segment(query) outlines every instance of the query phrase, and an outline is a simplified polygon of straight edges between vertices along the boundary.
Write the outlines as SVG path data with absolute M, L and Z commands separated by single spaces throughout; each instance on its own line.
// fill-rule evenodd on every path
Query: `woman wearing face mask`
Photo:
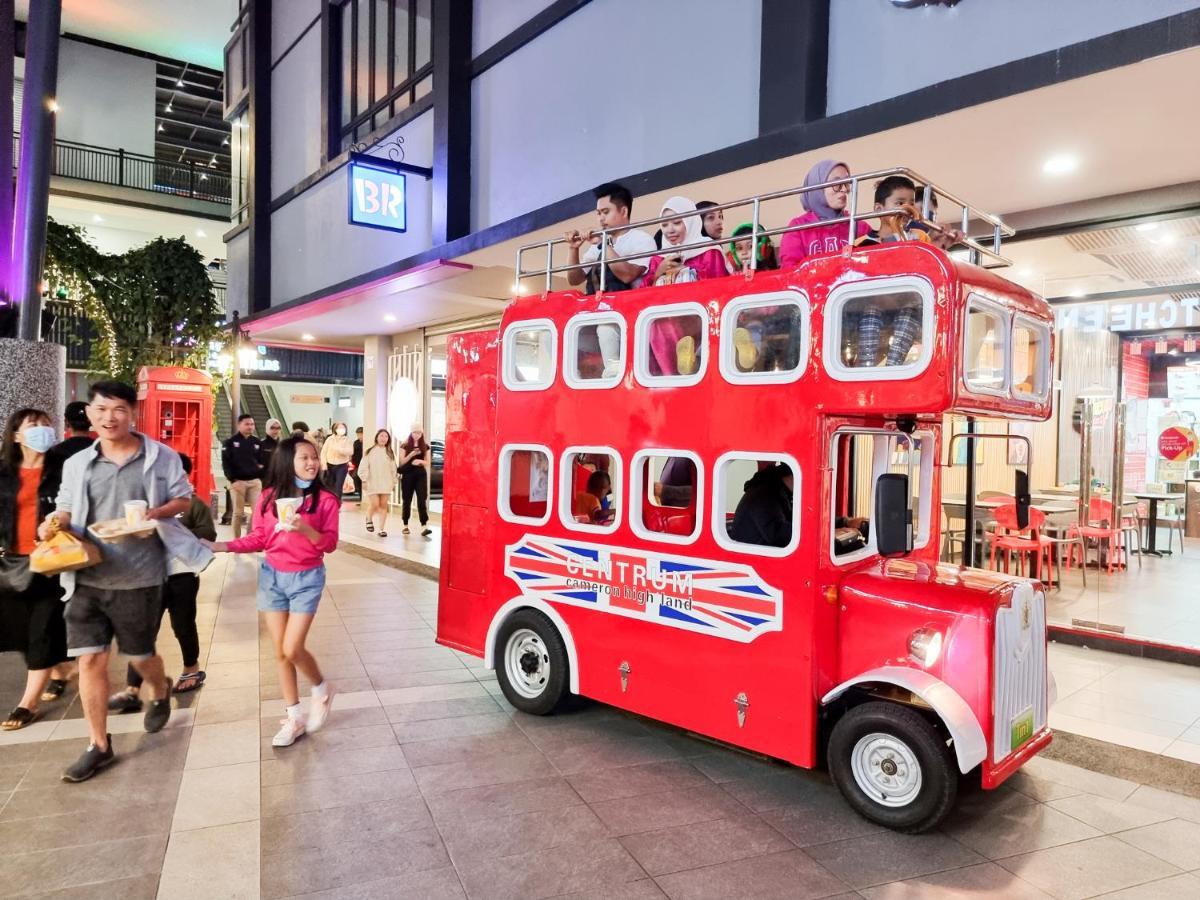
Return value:
M 0 444 L 0 547 L 5 555 L 4 580 L 0 588 L 0 650 L 22 651 L 28 671 L 24 695 L 0 727 L 8 731 L 22 728 L 40 718 L 39 701 L 55 699 L 62 693 L 46 692 L 54 669 L 67 661 L 65 624 L 58 579 L 27 572 L 27 558 L 34 548 L 38 523 L 54 510 L 54 499 L 42 492 L 45 454 L 58 440 L 48 415 L 39 409 L 18 409 L 9 419 Z
M 849 200 L 850 186 L 847 182 L 829 187 L 807 190 L 802 195 L 802 203 L 807 212 L 791 220 L 788 226 L 795 226 L 823 222 L 832 223 L 784 234 L 780 243 L 780 268 L 788 268 L 797 265 L 808 257 L 838 252 L 851 243 L 847 221 L 834 221 L 849 215 Z M 823 160 L 810 170 L 804 180 L 804 187 L 850 178 L 849 168 L 845 163 L 834 160 Z M 869 223 L 857 222 L 855 240 L 870 231 Z
M 398 470 L 401 478 L 402 500 L 402 533 L 410 534 L 409 522 L 412 501 L 415 495 L 417 502 L 418 514 L 423 536 L 429 536 L 433 532 L 428 526 L 427 495 L 429 472 L 431 461 L 431 449 L 425 438 L 422 425 L 414 422 L 409 436 L 400 447 L 400 458 Z
M 340 504 L 344 485 L 353 453 L 353 443 L 348 434 L 347 424 L 337 421 L 333 426 L 333 433 L 326 438 L 320 448 L 320 461 L 321 471 L 327 485 Z

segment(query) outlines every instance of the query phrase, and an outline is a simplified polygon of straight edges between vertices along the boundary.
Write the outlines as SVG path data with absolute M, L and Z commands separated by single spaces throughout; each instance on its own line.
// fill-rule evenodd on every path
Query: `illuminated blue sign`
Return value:
M 384 165 L 378 166 L 359 160 L 353 160 L 349 165 L 349 223 L 401 232 L 406 231 L 406 175 Z

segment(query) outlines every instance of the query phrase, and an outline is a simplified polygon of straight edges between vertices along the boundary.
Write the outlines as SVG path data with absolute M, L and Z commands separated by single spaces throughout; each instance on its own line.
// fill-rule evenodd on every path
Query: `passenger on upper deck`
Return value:
M 628 188 L 616 183 L 606 183 L 594 189 L 597 215 L 601 229 L 609 229 L 607 258 L 654 252 L 656 248 L 652 238 L 639 229 L 625 227 L 630 221 L 633 198 Z M 585 293 L 592 294 L 599 290 L 600 280 L 596 265 L 601 255 L 600 232 L 581 232 L 573 229 L 567 235 L 569 264 L 581 266 L 567 271 L 568 282 L 573 286 L 586 282 Z M 604 286 L 606 291 L 628 290 L 639 286 L 651 258 L 647 257 L 625 262 L 609 262 Z M 585 242 L 590 242 L 591 246 L 580 257 L 580 249 Z
M 702 215 L 703 226 L 702 233 L 706 239 L 721 240 L 724 236 L 724 210 L 711 208 L 718 206 L 717 202 L 704 200 L 697 203 L 696 208 Z
M 837 252 L 850 243 L 848 227 L 844 221 L 825 226 L 790 232 L 783 235 L 780 245 L 780 263 L 783 268 L 793 267 L 810 256 Z M 807 190 L 802 196 L 802 203 L 808 212 L 791 220 L 788 226 L 795 226 L 838 219 L 848 214 L 849 182 L 822 189 Z M 847 164 L 834 160 L 824 160 L 810 170 L 804 181 L 805 187 L 850 177 Z M 867 222 L 859 222 L 856 228 L 856 236 L 860 236 L 870 230 Z
M 960 229 L 950 226 L 942 225 L 939 231 L 923 221 L 912 221 L 909 226 L 909 231 L 921 231 L 927 233 L 932 244 L 944 250 L 948 250 L 963 239 L 964 234 Z M 938 211 L 938 200 L 936 192 L 931 190 L 928 223 L 937 223 Z M 924 185 L 917 185 L 915 190 L 916 206 L 921 207 L 924 190 Z
M 894 209 L 902 211 L 896 215 L 880 218 L 878 227 L 872 229 L 855 241 L 855 246 L 866 246 L 910 240 L 931 242 L 930 232 L 924 229 L 910 229 L 910 225 L 921 216 L 916 204 L 916 189 L 914 183 L 905 176 L 894 175 L 882 179 L 875 184 L 874 211 Z
M 794 478 L 790 468 L 782 463 L 761 468 L 744 485 L 745 493 L 737 505 L 729 530 L 730 537 L 737 542 L 769 546 L 786 547 L 791 541 L 792 527 Z
M 702 219 L 696 214 L 697 206 L 687 198 L 676 196 L 670 198 L 663 206 L 659 216 L 676 215 L 681 217 L 663 223 L 663 243 L 661 255 L 652 257 L 644 279 L 646 283 L 660 284 L 693 281 L 725 276 L 730 273 L 719 247 L 696 246 L 705 243 Z
M 727 262 L 732 272 L 736 273 L 746 271 L 750 266 L 753 224 L 748 222 L 737 226 L 732 233 L 733 240 L 728 244 L 729 250 L 726 255 Z M 774 246 L 769 236 L 761 235 L 758 240 L 756 269 L 760 271 L 778 268 Z

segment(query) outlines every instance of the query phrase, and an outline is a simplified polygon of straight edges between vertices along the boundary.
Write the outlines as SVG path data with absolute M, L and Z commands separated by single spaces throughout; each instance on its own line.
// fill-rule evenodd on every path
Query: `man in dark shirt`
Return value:
M 362 500 L 362 485 L 361 480 L 358 474 L 358 470 L 362 461 L 364 448 L 363 443 L 364 428 L 361 426 L 355 430 L 355 439 L 352 446 L 351 469 L 351 477 L 355 487 L 355 492 Z
M 224 476 L 228 480 L 232 503 L 232 524 L 234 539 L 241 536 L 244 509 L 247 504 L 252 508 L 257 502 L 262 489 L 263 459 L 262 445 L 255 433 L 255 422 L 253 416 L 244 413 L 237 419 L 237 432 L 224 442 L 222 452 L 222 465 Z
M 63 465 L 68 458 L 91 445 L 95 439 L 90 432 L 90 424 L 87 417 L 87 404 L 82 401 L 75 401 L 68 404 L 65 411 L 65 439 L 47 451 L 44 463 L 44 478 L 42 484 L 43 493 L 50 498 L 56 497 L 60 486 Z
M 793 510 L 793 475 L 790 468 L 783 464 L 775 464 L 759 470 L 744 486 L 744 494 L 737 505 L 730 528 L 730 537 L 736 542 L 785 548 L 791 541 Z

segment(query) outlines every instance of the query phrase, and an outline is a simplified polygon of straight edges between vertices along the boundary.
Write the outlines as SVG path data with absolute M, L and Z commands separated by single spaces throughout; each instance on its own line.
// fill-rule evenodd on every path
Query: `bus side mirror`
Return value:
M 1017 526 L 1021 531 L 1029 526 L 1029 511 L 1031 504 L 1031 497 L 1029 489 L 1029 477 L 1026 471 L 1017 468 L 1015 474 L 1014 495 Z
M 907 475 L 896 473 L 884 473 L 877 479 L 874 519 L 871 525 L 876 534 L 876 549 L 881 555 L 886 556 L 908 553 L 913 549 L 913 543 L 909 480 Z

